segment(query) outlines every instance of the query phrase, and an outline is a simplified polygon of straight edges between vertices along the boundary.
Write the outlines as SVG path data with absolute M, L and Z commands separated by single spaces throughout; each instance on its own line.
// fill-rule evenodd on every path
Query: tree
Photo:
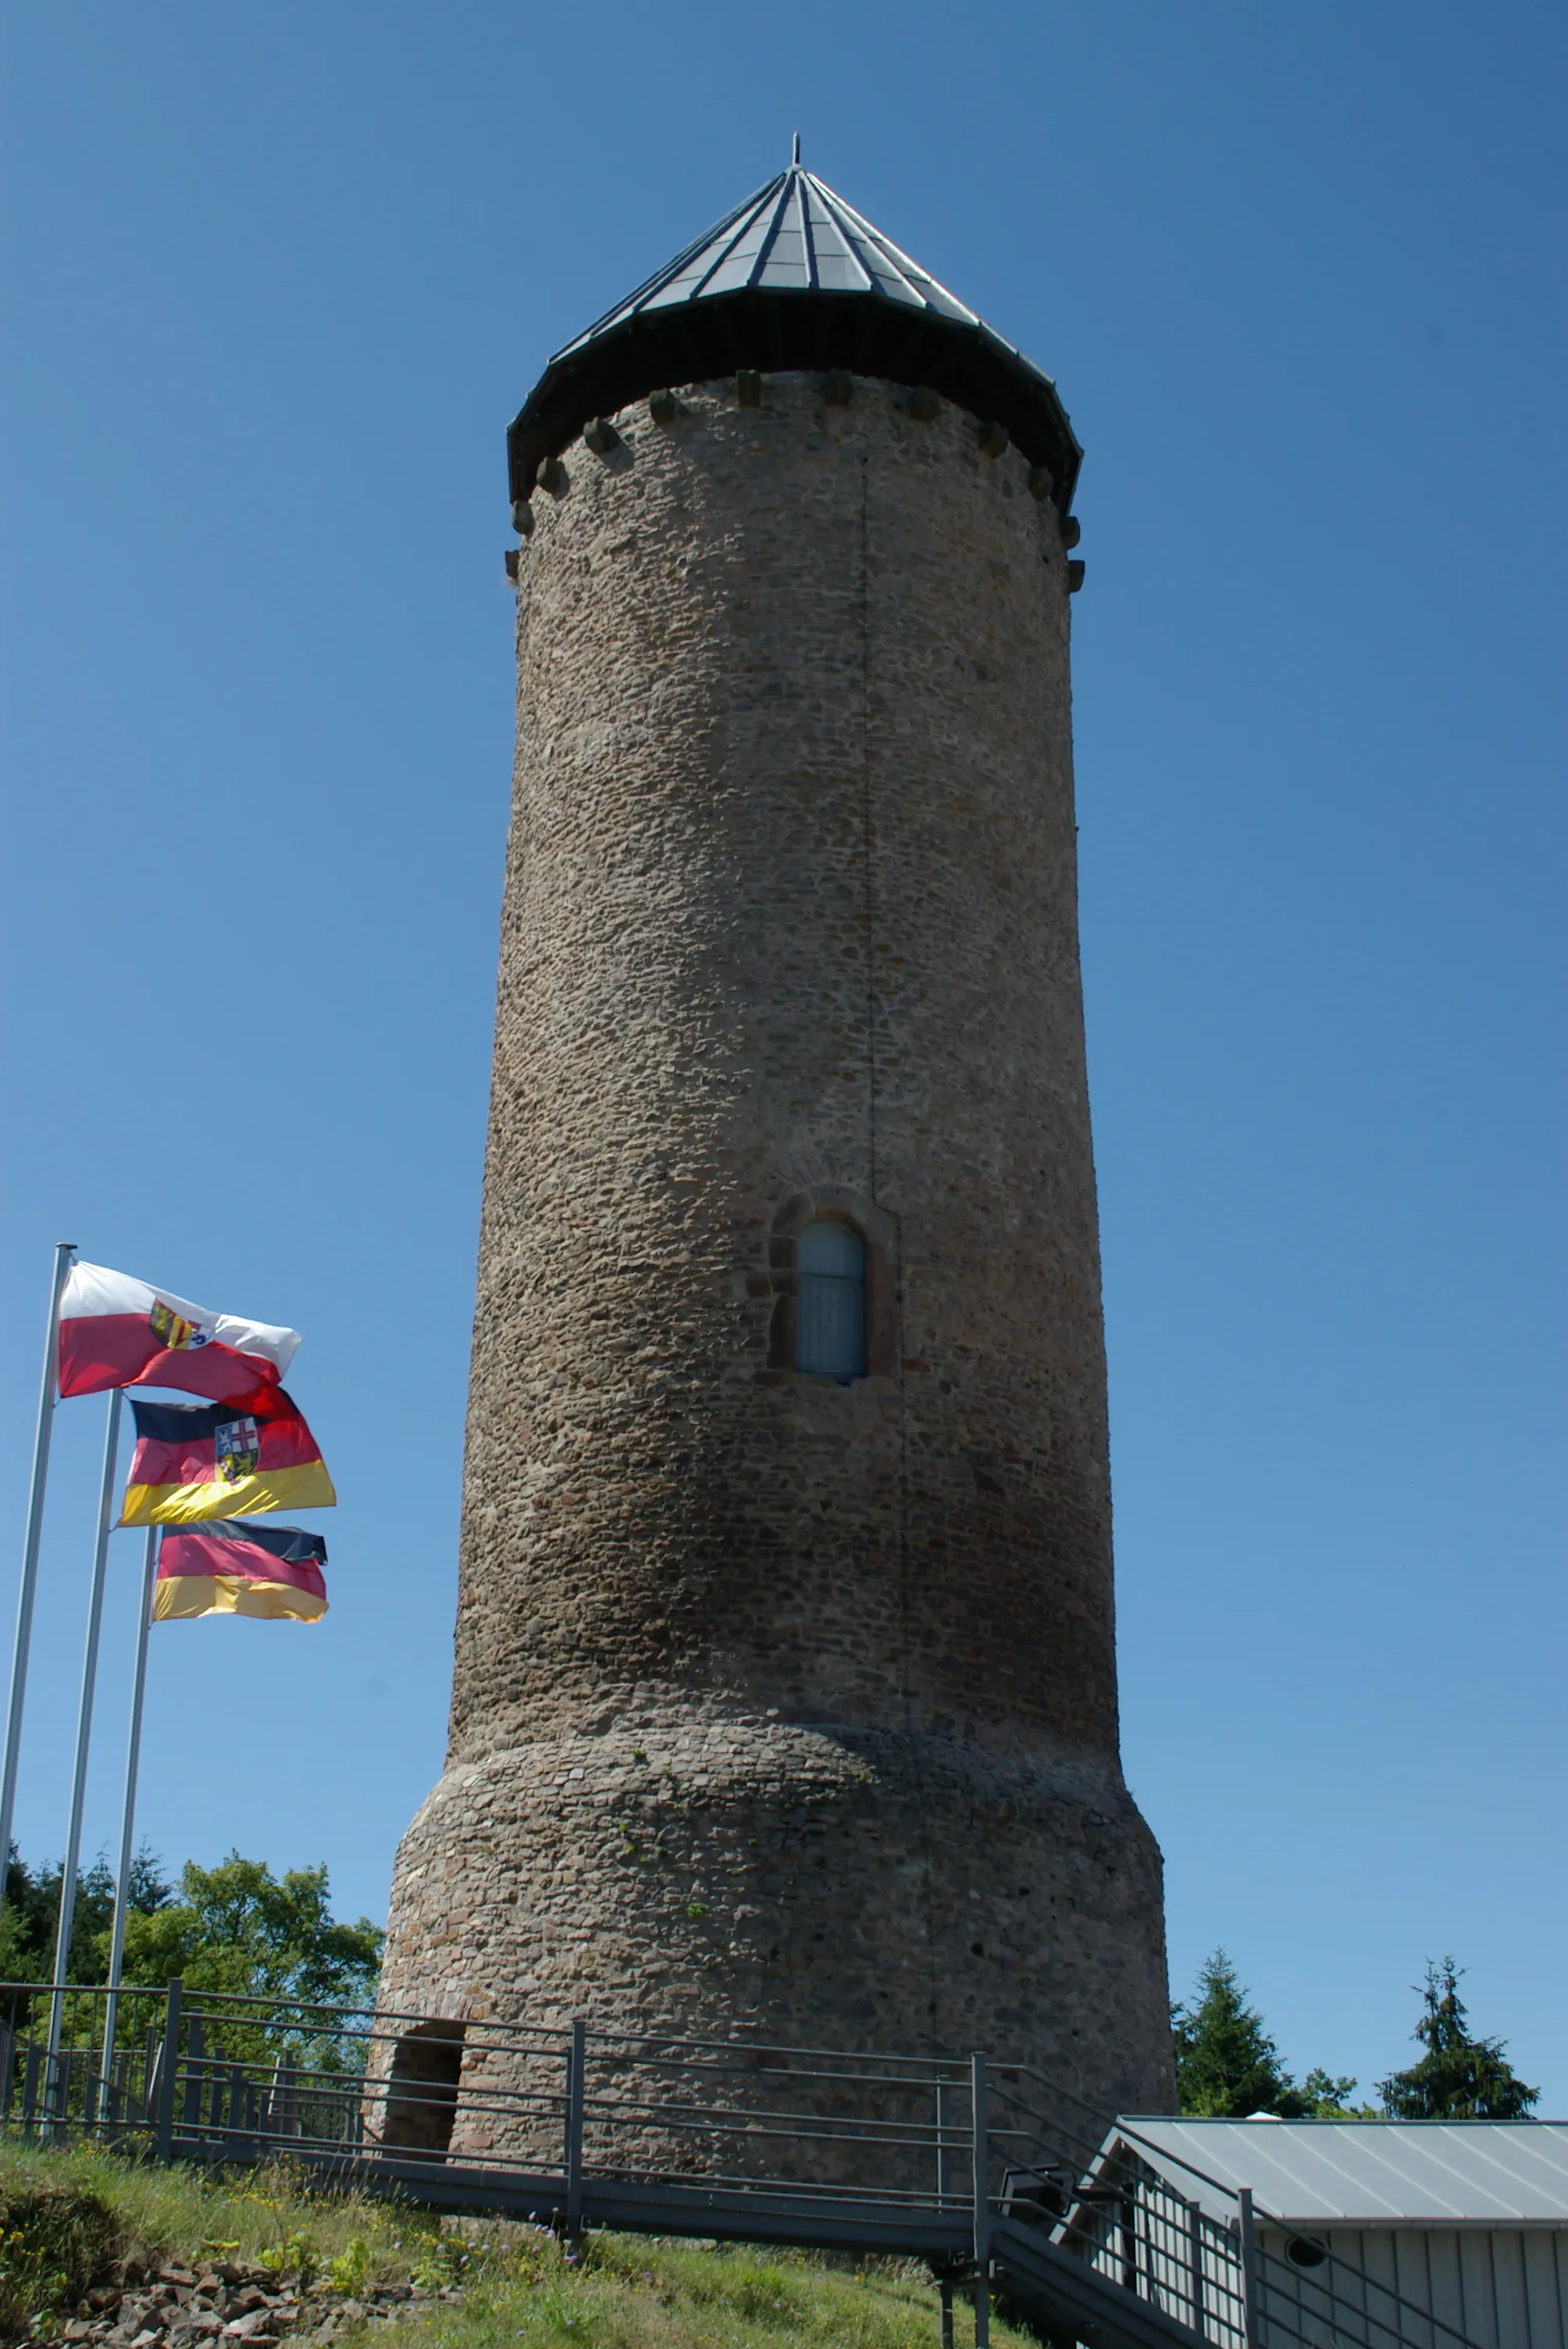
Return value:
M 0 1980 L 45 1982 L 52 1979 L 54 1944 L 57 1924 L 62 1870 L 58 1863 L 29 1868 L 13 1844 L 7 1870 L 5 1910 L 0 1919 Z M 77 1878 L 67 1972 L 72 1983 L 101 1981 L 115 1903 L 115 1878 L 103 1854 Z M 160 1861 L 143 1846 L 132 1860 L 129 1902 L 132 1912 L 153 1913 L 171 1898 L 172 1887 L 163 1878 Z M 100 1938 L 105 1957 L 99 1958 Z
M 189 1861 L 182 1868 L 178 1899 L 130 1917 L 126 1935 L 125 1979 L 128 1982 L 156 1987 L 180 1974 L 192 1990 L 296 2002 L 346 2004 L 366 2002 L 374 1991 L 384 1935 L 367 1918 L 350 1923 L 332 1919 L 326 1866 L 289 1871 L 275 1878 L 266 1864 L 244 1858 L 236 1850 L 211 1870 Z M 108 1954 L 107 1932 L 98 1937 L 99 1980 Z
M 1171 2007 L 1180 2110 L 1191 2116 L 1243 2117 L 1264 2112 L 1281 2118 L 1362 2116 L 1346 2104 L 1357 2080 L 1314 2068 L 1300 2087 L 1281 2064 L 1277 2049 L 1222 1948 L 1216 1950 L 1199 1970 L 1193 2002 Z
M 1192 2002 L 1174 2005 L 1171 2011 L 1180 2109 L 1192 2116 L 1243 2117 L 1259 2111 L 1296 2118 L 1311 2110 L 1305 2096 L 1281 2065 L 1275 2043 L 1265 2030 L 1260 2014 L 1247 2003 L 1248 1995 L 1223 1948 L 1216 1949 L 1200 1968 Z
M 1505 2059 L 1502 2040 L 1470 2038 L 1466 2008 L 1457 1994 L 1457 1983 L 1462 1972 L 1450 1954 L 1436 1964 L 1429 1961 L 1420 1992 L 1425 2007 L 1412 2035 L 1427 2051 L 1415 2064 L 1377 2083 L 1386 2112 L 1390 2117 L 1418 2119 L 1468 2118 L 1511 2119 L 1525 2116 L 1539 2099 L 1540 2090 L 1522 2084 Z
M 1357 2084 L 1354 2076 L 1331 2075 L 1320 2068 L 1314 2068 L 1307 2075 L 1302 2089 L 1307 2106 L 1307 2116 L 1318 2119 L 1373 2119 L 1380 2117 L 1378 2108 L 1370 2105 L 1354 2106 L 1347 2101 Z

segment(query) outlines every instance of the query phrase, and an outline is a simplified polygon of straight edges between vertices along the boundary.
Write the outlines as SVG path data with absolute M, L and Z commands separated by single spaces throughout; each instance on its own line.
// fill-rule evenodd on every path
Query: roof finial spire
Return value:
M 793 136 L 791 162 L 793 167 L 799 167 L 801 161 L 800 146 L 800 136 L 798 130 Z

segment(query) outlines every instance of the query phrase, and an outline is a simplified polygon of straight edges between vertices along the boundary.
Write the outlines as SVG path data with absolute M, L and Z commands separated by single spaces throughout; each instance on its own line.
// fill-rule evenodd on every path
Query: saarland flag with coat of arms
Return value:
M 138 1438 L 121 1512 L 120 1526 L 190 1524 L 290 1508 L 335 1506 L 336 1495 L 319 1447 L 297 1406 L 281 1388 L 263 1386 L 235 1403 L 161 1404 L 131 1400 Z
M 299 1332 L 215 1312 L 104 1268 L 77 1261 L 69 1271 L 60 1303 L 58 1384 L 61 1397 L 79 1396 L 133 1384 L 181 1389 L 222 1402 L 237 1402 L 263 1387 L 278 1387 L 301 1341 Z

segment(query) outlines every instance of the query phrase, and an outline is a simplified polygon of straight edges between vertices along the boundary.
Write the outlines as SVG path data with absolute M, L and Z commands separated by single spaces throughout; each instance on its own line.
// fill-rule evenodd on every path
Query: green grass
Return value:
M 0 2139 L 0 2333 L 48 2338 L 56 2325 L 34 2321 L 46 2309 L 60 2318 L 121 2258 L 198 2260 L 201 2254 L 273 2265 L 283 2276 L 318 2276 L 355 2293 L 379 2282 L 461 2285 L 461 2299 L 427 2301 L 390 2335 L 398 2349 L 480 2349 L 491 2343 L 542 2349 L 937 2349 L 938 2296 L 919 2265 L 879 2260 L 853 2269 L 839 2257 L 592 2233 L 573 2258 L 544 2230 L 504 2220 L 441 2221 L 415 2209 L 351 2192 L 306 2192 L 303 2178 L 282 2165 L 222 2180 L 188 2168 L 163 2169 L 90 2148 L 54 2151 Z M 1001 2349 L 1034 2349 L 1027 2336 L 994 2319 L 991 2334 Z M 958 2343 L 973 2338 L 963 2304 L 954 2313 Z
M 89 2147 L 56 2150 L 0 2138 L 0 2285 L 4 2284 L 6 2250 L 15 2223 L 5 2213 L 37 2207 L 49 2214 L 45 2232 L 58 2253 L 57 2263 L 75 2279 L 85 2257 L 99 2270 L 126 2256 L 189 2258 L 202 2252 L 255 2262 L 294 2242 L 321 2268 L 363 2244 L 370 2280 L 403 2280 L 437 2234 L 437 2221 L 359 2195 L 305 2196 L 299 2178 L 281 2165 L 223 2180 L 181 2166 L 166 2169 Z
M 918 2266 L 879 2260 L 858 2269 L 826 2266 L 817 2254 L 706 2245 L 598 2233 L 586 2237 L 580 2261 L 573 2261 L 547 2237 L 501 2250 L 469 2283 L 461 2301 L 430 2305 L 397 2335 L 435 2349 L 484 2349 L 484 2344 L 524 2343 L 539 2349 L 934 2349 L 938 2340 L 938 2296 Z M 993 2340 L 1003 2344 L 1022 2344 L 1026 2337 L 994 2321 Z M 955 2328 L 962 2343 L 970 2333 L 960 2311 Z

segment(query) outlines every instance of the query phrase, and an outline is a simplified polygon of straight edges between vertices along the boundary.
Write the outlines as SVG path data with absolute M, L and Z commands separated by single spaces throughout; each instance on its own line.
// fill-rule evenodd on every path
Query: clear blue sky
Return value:
M 439 1770 L 512 692 L 503 428 L 555 347 L 782 163 L 799 128 L 808 162 L 1056 375 L 1087 452 L 1075 654 L 1087 995 L 1109 1303 L 1127 1773 L 1167 1852 L 1173 1983 L 1222 1940 L 1294 2063 L 1374 2076 L 1405 2060 L 1422 1960 L 1455 1951 L 1476 2019 L 1567 2110 L 1564 1609 L 1560 1495 L 1562 851 L 1563 15 L 1547 4 L 1064 5 L 520 7 L 486 0 L 51 5 L 6 11 L 3 143 L 10 323 L 5 419 L 10 1187 L 4 1237 L 0 1527 L 17 1546 L 50 1243 L 308 1335 L 292 1381 L 337 1475 L 329 1619 L 319 1630 L 219 1620 L 155 1631 L 143 1819 L 163 1855 L 329 1861 L 338 1906 L 383 1916 L 394 1840 Z M 31 1854 L 59 1850 L 102 1404 L 61 1410 L 18 1825 Z M 88 1847 L 112 1836 L 139 1539 L 119 1535 Z M 6 1650 L 15 1567 L 0 1557 Z

